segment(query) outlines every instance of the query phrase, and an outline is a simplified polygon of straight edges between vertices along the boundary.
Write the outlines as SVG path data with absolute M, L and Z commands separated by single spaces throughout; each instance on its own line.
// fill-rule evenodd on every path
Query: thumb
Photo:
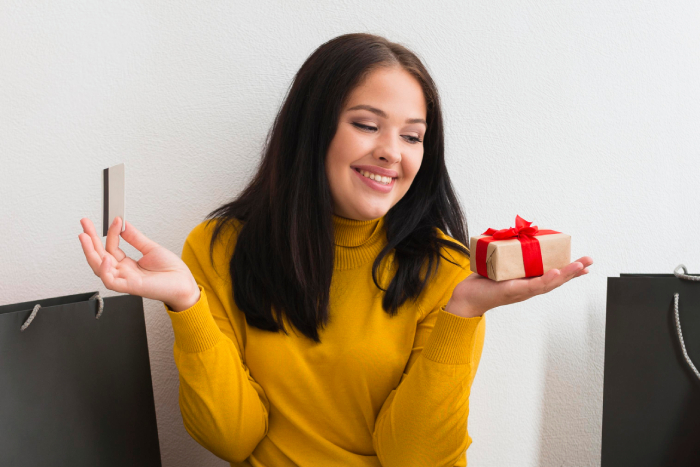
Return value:
M 149 254 L 147 253 L 159 246 L 157 243 L 149 239 L 131 224 L 127 221 L 125 221 L 125 230 L 121 234 L 122 238 L 137 249 L 144 255 Z

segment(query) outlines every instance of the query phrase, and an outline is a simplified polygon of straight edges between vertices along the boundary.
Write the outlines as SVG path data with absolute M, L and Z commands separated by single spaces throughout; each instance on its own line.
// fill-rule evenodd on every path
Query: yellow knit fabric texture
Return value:
M 177 313 L 165 305 L 174 331 L 174 358 L 179 374 L 179 403 L 185 429 L 198 443 L 233 466 L 260 467 L 353 467 L 466 466 L 466 451 L 472 441 L 467 431 L 470 388 L 478 366 L 484 342 L 485 317 L 463 318 L 444 311 L 455 286 L 470 274 L 469 257 L 452 249 L 442 250 L 456 265 L 442 259 L 438 272 L 415 303 L 408 300 L 392 318 L 381 308 L 382 293 L 372 281 L 372 263 L 386 243 L 384 217 L 365 222 L 334 216 L 335 266 L 331 288 L 328 325 L 320 330 L 321 345 L 305 337 L 285 319 L 284 324 L 289 334 L 267 332 L 247 325 L 245 317 L 234 302 L 228 268 L 237 230 L 228 227 L 215 245 L 213 267 L 208 256 L 213 223 L 202 222 L 193 229 L 183 245 L 182 256 L 199 285 L 202 297 L 190 308 Z M 379 284 L 386 288 L 393 276 L 393 251 L 380 267 Z M 438 229 L 439 236 L 449 237 Z

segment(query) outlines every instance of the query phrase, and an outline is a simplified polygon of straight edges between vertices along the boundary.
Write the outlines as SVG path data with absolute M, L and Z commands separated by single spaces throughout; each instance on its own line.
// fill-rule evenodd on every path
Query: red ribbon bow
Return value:
M 553 230 L 539 230 L 537 226 L 531 226 L 532 222 L 526 221 L 518 215 L 516 215 L 516 226 L 510 228 L 498 230 L 490 228 L 481 235 L 487 235 L 490 237 L 481 238 L 477 241 L 476 252 L 476 257 L 477 273 L 488 278 L 486 263 L 488 244 L 494 241 L 505 240 L 517 238 L 520 241 L 523 255 L 523 261 L 525 273 L 525 277 L 530 277 L 543 275 L 543 266 L 541 250 L 539 241 L 535 236 L 561 233 Z

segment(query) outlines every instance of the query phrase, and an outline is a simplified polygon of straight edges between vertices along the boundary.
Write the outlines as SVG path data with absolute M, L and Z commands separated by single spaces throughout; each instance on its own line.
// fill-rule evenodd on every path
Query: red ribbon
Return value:
M 476 252 L 476 259 L 477 271 L 481 276 L 488 277 L 486 263 L 486 259 L 488 244 L 494 241 L 504 240 L 516 238 L 520 241 L 523 255 L 523 261 L 526 277 L 530 277 L 543 275 L 543 266 L 541 250 L 539 241 L 535 236 L 561 233 L 553 230 L 539 230 L 537 226 L 531 226 L 532 222 L 526 221 L 516 214 L 516 226 L 510 228 L 498 230 L 490 228 L 482 234 L 490 237 L 481 238 L 477 241 Z

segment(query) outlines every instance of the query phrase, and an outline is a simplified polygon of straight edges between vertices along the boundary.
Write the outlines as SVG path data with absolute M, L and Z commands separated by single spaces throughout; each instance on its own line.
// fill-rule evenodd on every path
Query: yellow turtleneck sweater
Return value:
M 172 322 L 174 337 L 174 359 L 179 372 L 179 403 L 185 429 L 200 444 L 233 466 L 262 467 L 357 467 L 466 466 L 466 450 L 472 442 L 467 433 L 470 388 L 482 353 L 485 325 L 484 317 L 462 318 L 444 310 L 455 286 L 470 274 L 468 257 L 451 249 L 443 250 L 458 266 L 441 259 L 440 270 L 420 295 L 417 305 L 408 300 L 392 319 L 381 307 L 382 293 L 372 282 L 372 263 L 386 242 L 384 217 L 366 222 L 334 216 L 336 259 L 331 288 L 328 325 L 319 331 L 322 344 L 316 344 L 295 329 L 285 317 L 284 323 L 289 334 L 267 332 L 247 325 L 244 314 L 234 304 L 228 266 L 233 247 L 227 243 L 234 231 L 229 226 L 214 246 L 214 268 L 209 261 L 209 245 L 213 224 L 201 223 L 190 232 L 183 246 L 182 257 L 199 285 L 201 297 L 193 307 L 177 313 L 165 305 Z M 379 270 L 378 281 L 385 289 L 394 273 L 383 265 Z

